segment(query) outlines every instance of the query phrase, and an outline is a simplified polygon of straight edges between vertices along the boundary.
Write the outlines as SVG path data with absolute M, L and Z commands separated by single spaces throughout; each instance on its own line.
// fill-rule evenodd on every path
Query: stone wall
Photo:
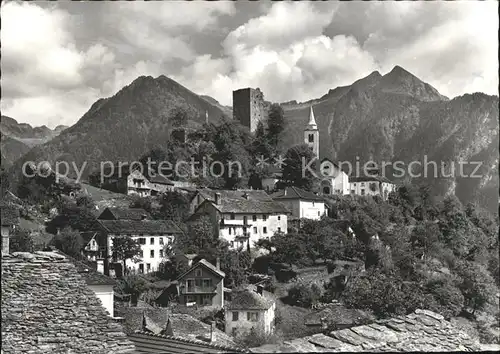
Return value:
M 239 90 L 233 91 L 233 119 L 239 120 L 241 124 L 249 128 L 252 133 L 256 130 L 258 122 L 267 118 L 267 112 L 263 94 L 259 88 L 255 89 L 251 88 L 245 88 Z
M 11 255 L 2 255 L 1 303 L 2 309 L 2 353 L 9 353 L 132 353 L 136 348 L 126 337 L 120 324 L 116 323 L 111 319 L 97 297 L 88 287 L 73 265 L 64 257 L 58 254 L 49 252 L 36 252 L 35 254 L 27 253 L 15 253 Z

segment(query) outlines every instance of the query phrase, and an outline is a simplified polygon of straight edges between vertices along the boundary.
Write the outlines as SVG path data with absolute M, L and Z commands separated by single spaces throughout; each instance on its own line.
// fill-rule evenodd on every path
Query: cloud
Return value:
M 95 100 L 112 95 L 141 75 L 167 75 L 195 92 L 212 96 L 223 104 L 231 105 L 233 90 L 244 87 L 260 87 L 268 100 L 279 102 L 293 100 L 304 101 L 322 96 L 330 89 L 351 83 L 375 70 L 386 73 L 396 65 L 402 66 L 450 97 L 476 91 L 498 94 L 498 4 L 492 1 L 478 2 L 285 2 L 259 3 L 166 1 L 162 2 L 77 2 L 23 3 L 9 2 L 2 6 L 2 113 L 35 125 L 72 124 L 87 111 Z

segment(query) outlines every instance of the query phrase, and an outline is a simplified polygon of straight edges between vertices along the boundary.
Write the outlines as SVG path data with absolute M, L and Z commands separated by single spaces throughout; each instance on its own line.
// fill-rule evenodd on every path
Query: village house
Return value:
M 297 218 L 304 218 L 316 220 L 320 219 L 326 212 L 325 203 L 323 198 L 305 190 L 292 186 L 276 192 L 271 195 L 274 200 L 279 202 L 286 206 L 291 211 L 293 216 Z
M 273 236 L 275 232 L 280 232 L 287 233 L 288 224 L 287 219 L 291 212 L 285 206 L 266 195 L 266 199 L 262 199 L 252 198 L 249 192 L 236 191 L 241 197 L 237 199 L 232 197 L 226 193 L 220 193 L 216 192 L 214 200 L 205 199 L 197 208 L 191 217 L 191 221 L 203 216 L 209 216 L 214 230 L 214 235 L 227 241 L 232 249 L 248 249 L 253 248 L 255 242 L 263 238 L 267 238 Z M 263 190 L 258 192 L 266 194 Z
M 262 189 L 269 193 L 269 192 L 273 192 L 277 190 L 278 188 L 279 183 L 282 177 L 282 170 L 276 166 L 272 165 L 270 165 L 267 169 L 268 176 L 262 178 Z
M 350 194 L 356 195 L 367 196 L 373 196 L 377 195 L 382 197 L 386 201 L 388 198 L 389 194 L 396 191 L 396 185 L 389 180 L 383 176 L 379 176 L 375 175 L 375 176 L 350 177 L 349 183 L 350 187 Z
M 2 271 L 1 284 L 2 306 L 2 353 L 8 354 L 39 353 L 83 353 L 87 354 L 100 353 L 136 353 L 135 346 L 126 336 L 121 325 L 111 318 L 94 291 L 91 290 L 73 264 L 60 254 L 53 252 L 39 252 L 31 253 L 17 252 L 9 255 L 2 254 Z
M 232 298 L 230 304 L 225 309 L 225 329 L 226 333 L 236 337 L 248 334 L 253 328 L 257 333 L 268 334 L 274 333 L 275 321 L 275 316 L 276 302 L 269 296 L 265 296 L 264 291 L 260 285 L 255 288 L 246 288 L 240 291 L 233 291 Z
M 2 247 L 2 254 L 4 253 L 8 254 L 9 252 L 10 237 L 12 232 L 19 224 L 19 210 L 14 206 L 10 204 L 0 200 L 1 225 Z
M 320 189 L 320 193 L 324 195 L 345 195 L 349 194 L 349 178 L 347 174 L 343 171 L 341 169 L 339 165 L 333 161 L 327 158 L 323 158 L 320 163 L 320 171 L 319 175 L 321 176 Z
M 177 279 L 179 287 L 179 303 L 183 305 L 190 305 L 195 304 L 201 306 L 209 306 L 224 307 L 224 283 L 225 273 L 220 270 L 220 264 L 218 259 L 216 266 L 203 259 L 196 263 L 188 270 L 179 276 Z
M 138 262 L 130 259 L 126 259 L 126 266 L 129 271 L 140 273 L 149 273 L 158 270 L 160 265 L 165 258 L 165 247 L 172 244 L 177 236 L 183 232 L 175 223 L 169 220 L 98 220 L 101 230 L 105 235 L 105 239 L 107 252 L 107 258 L 116 264 L 122 264 L 122 260 L 117 259 L 113 259 L 113 239 L 119 237 L 130 237 L 135 240 L 140 244 L 142 253 Z

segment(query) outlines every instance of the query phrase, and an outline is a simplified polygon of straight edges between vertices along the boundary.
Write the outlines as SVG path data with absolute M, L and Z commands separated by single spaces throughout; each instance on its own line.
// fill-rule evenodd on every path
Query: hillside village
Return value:
M 281 105 L 264 103 L 262 92 L 248 88 L 233 92 L 233 121 L 222 119 L 219 125 L 211 124 L 207 111 L 203 127 L 186 127 L 186 112 L 180 112 L 167 145 L 138 158 L 141 164 L 128 163 L 92 173 L 86 182 L 56 177 L 53 171 L 22 178 L 16 188 L 5 192 L 2 201 L 2 348 L 6 353 L 59 352 L 85 347 L 85 352 L 133 353 L 162 352 L 259 352 L 416 351 L 482 350 L 499 341 L 498 310 L 498 232 L 496 220 L 474 205 L 463 205 L 455 197 L 437 198 L 424 186 L 389 179 L 377 168 L 364 175 L 349 175 L 340 167 L 338 155 L 320 157 L 320 134 L 311 103 L 303 130 L 303 143 L 279 152 L 279 141 L 286 125 Z M 157 162 L 186 158 L 201 159 L 204 152 L 222 160 L 245 159 L 245 176 L 236 178 L 224 172 L 215 177 L 183 178 L 158 168 L 144 169 L 147 158 Z M 301 158 L 315 159 L 322 178 L 302 173 Z M 282 164 L 261 164 L 262 156 L 271 161 L 283 157 Z M 60 323 L 67 323 L 61 335 Z

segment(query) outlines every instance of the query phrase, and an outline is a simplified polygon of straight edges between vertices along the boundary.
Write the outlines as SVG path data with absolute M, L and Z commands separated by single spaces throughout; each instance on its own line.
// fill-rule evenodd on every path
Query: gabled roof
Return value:
M 414 314 L 385 320 L 381 320 L 371 324 L 333 331 L 328 334 L 317 334 L 284 342 L 279 345 L 265 345 L 261 347 L 250 349 L 252 353 L 303 352 L 399 352 L 417 351 L 421 352 L 450 351 L 476 351 L 480 349 L 478 341 L 470 337 L 438 314 L 427 310 L 416 310 Z
M 297 187 L 291 186 L 276 192 L 270 195 L 275 200 L 289 200 L 289 199 L 293 200 L 298 199 L 310 201 L 317 201 L 324 202 L 324 198 L 323 198 L 312 193 L 299 188 Z
M 189 269 L 182 274 L 176 280 L 180 280 L 197 268 L 199 267 L 203 267 L 209 270 L 215 274 L 222 278 L 225 278 L 225 273 L 219 269 L 218 269 L 212 264 L 206 260 L 205 259 L 201 259 Z
M 143 218 L 150 219 L 151 217 L 147 211 L 141 208 L 130 208 L 110 207 L 106 207 L 99 215 L 98 219 L 100 219 L 103 213 L 107 211 L 112 214 L 115 220 L 142 220 Z
M 351 177 L 350 175 L 349 180 L 350 183 L 359 182 L 379 182 L 395 184 L 391 181 L 390 180 L 383 176 L 359 176 Z
M 200 205 L 198 209 L 200 209 L 202 204 L 209 203 L 216 209 L 222 213 L 247 214 L 290 214 L 291 212 L 282 204 L 276 201 L 241 200 L 231 199 L 223 199 L 217 204 L 211 201 L 206 200 Z
M 63 256 L 53 252 L 39 252 L 31 253 L 17 252 L 10 255 L 2 255 L 2 271 L 1 282 L 2 304 L 2 350 L 6 353 L 34 352 L 41 353 L 81 352 L 83 347 L 89 353 L 111 352 L 116 353 L 135 353 L 134 344 L 125 337 L 122 326 L 111 319 L 102 304 L 70 261 Z M 64 340 L 61 339 L 60 333 L 65 333 Z
M 143 234 L 147 235 L 170 234 L 179 234 L 183 232 L 173 221 L 169 220 L 98 220 L 99 224 L 103 227 L 106 232 L 114 234 Z
M 114 286 L 116 283 L 116 281 L 110 277 L 100 273 L 90 265 L 84 262 L 80 261 L 67 257 L 74 265 L 78 273 L 85 281 L 87 285 L 107 285 Z
M 254 291 L 248 289 L 244 289 L 244 290 L 236 292 L 232 291 L 232 300 L 227 309 L 232 310 L 267 310 L 274 304 L 270 299 L 263 296 Z
M 150 182 L 158 184 L 170 185 L 174 185 L 174 182 L 173 182 L 162 174 L 155 174 L 151 176 L 150 175 L 149 180 Z
M 202 196 L 206 199 L 213 201 L 215 201 L 215 194 L 218 193 L 222 199 L 248 200 L 244 196 L 246 195 L 249 200 L 272 201 L 272 199 L 265 191 L 261 190 L 242 190 L 244 189 L 236 190 L 218 190 L 206 188 L 202 188 L 204 189 L 199 189 L 193 198 L 199 193 Z

